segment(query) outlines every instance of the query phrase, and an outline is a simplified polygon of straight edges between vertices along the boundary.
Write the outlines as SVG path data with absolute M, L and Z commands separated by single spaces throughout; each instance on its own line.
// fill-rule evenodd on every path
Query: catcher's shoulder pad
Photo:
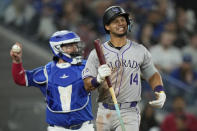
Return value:
M 47 82 L 47 78 L 46 78 L 44 69 L 39 69 L 41 70 L 36 71 L 33 76 L 33 81 L 38 84 L 45 84 Z
M 84 65 L 85 67 L 87 60 L 82 60 L 82 65 Z

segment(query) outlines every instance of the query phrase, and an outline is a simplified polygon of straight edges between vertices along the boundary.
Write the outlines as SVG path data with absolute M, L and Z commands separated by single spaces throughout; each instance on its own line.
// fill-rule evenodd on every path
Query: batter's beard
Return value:
M 125 32 L 121 34 L 113 33 L 114 35 L 118 37 L 122 37 L 127 35 L 127 31 L 125 31 Z

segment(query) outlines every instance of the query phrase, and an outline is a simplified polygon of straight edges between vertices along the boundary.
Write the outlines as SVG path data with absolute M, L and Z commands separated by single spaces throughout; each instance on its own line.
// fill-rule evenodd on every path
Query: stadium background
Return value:
M 93 47 L 92 41 L 99 37 L 103 41 L 108 40 L 108 35 L 105 34 L 102 23 L 102 18 L 103 12 L 109 5 L 119 5 L 126 9 L 130 13 L 135 22 L 131 33 L 129 33 L 129 38 L 137 41 L 141 41 L 142 30 L 146 24 L 152 24 L 159 23 L 160 27 L 157 31 L 157 35 L 152 34 L 151 43 L 147 44 L 142 42 L 148 49 L 150 49 L 159 43 L 159 37 L 164 31 L 164 27 L 171 25 L 178 26 L 177 16 L 185 14 L 184 20 L 187 19 L 183 26 L 184 30 L 176 31 L 177 39 L 182 38 L 179 32 L 184 32 L 184 39 L 174 43 L 174 46 L 181 52 L 183 48 L 189 45 L 190 34 L 196 31 L 196 13 L 194 1 L 190 0 L 185 1 L 181 0 L 98 0 L 0 0 L 0 41 L 1 39 L 0 56 L 1 61 L 0 68 L 0 119 L 0 131 L 42 131 L 46 130 L 45 115 L 45 107 L 44 98 L 41 94 L 38 89 L 20 87 L 13 83 L 11 72 L 11 60 L 9 53 L 12 45 L 17 41 L 21 42 L 24 47 L 23 59 L 24 69 L 31 69 L 45 64 L 53 57 L 48 45 L 48 40 L 52 33 L 58 30 L 66 29 L 75 31 L 80 35 L 85 45 L 83 54 L 86 59 L 90 51 Z M 160 124 L 165 117 L 171 110 L 171 106 L 174 96 L 184 94 L 183 96 L 187 102 L 187 106 L 186 110 L 192 114 L 197 115 L 196 106 L 197 108 L 196 90 L 196 86 L 194 87 L 186 84 L 182 81 L 176 80 L 170 76 L 168 72 L 162 72 L 161 70 L 167 95 L 167 100 L 163 109 L 161 110 L 154 109 L 156 119 Z M 143 82 L 143 88 L 142 97 L 144 99 L 140 102 L 140 106 L 143 112 L 144 106 L 148 100 L 153 99 L 153 95 L 147 84 Z M 93 91 L 93 111 L 95 116 L 97 107 L 96 100 L 97 92 Z M 159 18 L 157 17 L 159 13 L 164 14 Z M 150 17 L 152 21 L 147 21 Z M 167 28 L 172 30 L 174 28 Z

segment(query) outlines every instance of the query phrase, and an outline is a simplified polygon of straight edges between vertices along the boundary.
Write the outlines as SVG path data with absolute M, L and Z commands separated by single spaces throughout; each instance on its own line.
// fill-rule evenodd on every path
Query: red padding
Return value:
M 12 75 L 15 83 L 19 85 L 24 86 L 26 85 L 25 74 L 24 67 L 23 69 L 22 63 L 16 64 L 18 63 L 13 63 L 12 66 Z

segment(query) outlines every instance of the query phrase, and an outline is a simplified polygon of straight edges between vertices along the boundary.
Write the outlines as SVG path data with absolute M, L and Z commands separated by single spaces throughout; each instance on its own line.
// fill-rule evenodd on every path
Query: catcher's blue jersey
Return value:
M 83 123 L 85 121 L 92 120 L 93 118 L 91 104 L 91 98 L 89 93 L 85 90 L 83 81 L 81 75 L 81 73 L 85 65 L 85 61 L 83 61 L 82 65 L 71 65 L 68 63 L 62 63 L 62 65 L 58 67 L 57 63 L 53 62 L 48 63 L 48 64 L 43 67 L 38 68 L 31 71 L 26 71 L 26 80 L 27 86 L 32 86 L 39 87 L 46 99 L 47 107 L 46 111 L 47 123 L 50 124 L 61 126 L 67 126 L 75 124 Z

